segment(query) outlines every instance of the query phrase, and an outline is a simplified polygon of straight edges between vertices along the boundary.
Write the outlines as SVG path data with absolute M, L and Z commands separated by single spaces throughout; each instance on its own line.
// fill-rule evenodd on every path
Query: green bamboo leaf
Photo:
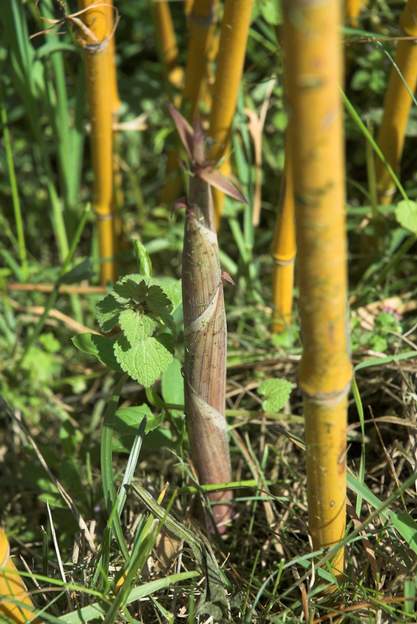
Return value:
M 413 201 L 402 200 L 398 204 L 395 211 L 395 215 L 398 222 L 402 227 L 410 231 L 417 236 L 417 203 Z
M 157 580 L 150 581 L 132 589 L 126 601 L 127 605 L 151 595 L 156 592 L 169 588 L 174 584 L 182 581 L 186 581 L 200 576 L 200 573 L 196 571 L 191 571 L 174 574 Z M 59 621 L 65 624 L 83 624 L 94 619 L 103 619 L 105 612 L 103 606 L 97 602 L 90 605 L 73 611 L 60 617 Z
M 405 511 L 396 512 L 389 508 L 384 506 L 384 502 L 379 499 L 367 486 L 352 474 L 348 474 L 347 481 L 349 489 L 355 493 L 377 510 L 380 510 L 380 515 L 390 522 L 394 528 L 401 536 L 412 550 L 417 554 L 417 522 Z
M 259 386 L 258 391 L 260 395 L 265 397 L 262 403 L 263 411 L 271 413 L 279 412 L 285 405 L 288 401 L 292 391 L 295 386 L 294 384 L 284 379 L 267 379 Z

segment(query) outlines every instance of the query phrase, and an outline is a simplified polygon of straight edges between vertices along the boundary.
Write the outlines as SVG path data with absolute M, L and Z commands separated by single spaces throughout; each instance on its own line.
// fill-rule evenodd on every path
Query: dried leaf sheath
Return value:
M 195 175 L 190 181 L 189 203 L 186 216 L 182 277 L 185 337 L 185 406 L 192 456 L 201 483 L 223 483 L 231 480 L 231 472 L 225 415 L 226 351 L 227 333 L 222 280 L 217 237 L 214 228 L 212 198 L 209 184 Z M 218 529 L 221 533 L 231 515 L 231 506 L 227 505 L 213 505 L 213 516 Z M 231 492 L 217 492 L 210 495 L 211 501 L 231 499 Z

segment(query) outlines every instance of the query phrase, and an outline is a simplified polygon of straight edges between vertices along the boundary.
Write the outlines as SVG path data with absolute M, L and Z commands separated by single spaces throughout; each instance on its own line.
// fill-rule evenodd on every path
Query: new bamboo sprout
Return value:
M 273 332 L 281 332 L 290 324 L 292 312 L 293 298 L 294 267 L 296 251 L 294 213 L 293 174 L 289 147 L 290 142 L 287 138 L 285 159 L 284 178 L 281 199 L 280 212 L 277 218 L 272 253 L 274 262 L 273 275 L 273 319 L 272 328 Z
M 193 119 L 199 103 L 201 100 L 201 95 L 204 85 L 208 78 L 208 67 L 211 59 L 213 48 L 213 39 L 215 36 L 215 24 L 214 19 L 217 0 L 195 0 L 190 14 L 188 18 L 189 26 L 189 41 L 187 53 L 187 62 L 185 74 L 184 95 L 185 104 L 189 107 L 187 111 L 189 119 Z
M 216 162 L 223 159 L 220 169 L 226 173 L 229 166 L 227 162 L 229 156 L 227 152 L 243 69 L 247 42 L 253 6 L 253 0 L 225 0 L 224 13 L 222 21 L 216 75 L 213 93 L 213 102 L 210 118 L 209 135 L 213 142 L 210 152 L 210 159 Z M 213 196 L 214 200 L 216 219 L 219 223 L 223 211 L 224 195 L 215 188 Z
M 8 541 L 4 530 L 0 528 L 0 619 L 5 618 L 7 622 L 14 622 L 17 624 L 24 624 L 31 621 L 35 618 L 34 608 L 24 583 L 16 568 L 15 564 L 10 556 L 10 550 Z
M 401 159 L 406 131 L 412 100 L 412 95 L 416 89 L 417 79 L 417 45 L 413 39 L 403 39 L 398 42 L 395 57 L 396 66 L 392 66 L 387 90 L 384 102 L 384 113 L 378 137 L 378 143 L 387 161 L 394 171 L 398 171 Z M 379 158 L 376 167 L 376 171 L 379 202 L 385 204 L 390 203 L 395 192 L 395 187 L 391 175 Z M 401 28 L 405 37 L 417 37 L 417 0 L 409 0 L 400 18 Z
M 346 445 L 347 399 L 351 378 L 347 316 L 347 283 L 344 196 L 343 124 L 340 90 L 342 81 L 340 32 L 341 26 L 341 3 L 337 0 L 306 2 L 302 0 L 285 0 L 284 5 L 284 51 L 286 80 L 291 130 L 290 137 L 293 171 L 300 292 L 300 312 L 303 352 L 299 373 L 299 383 L 304 396 L 304 404 L 309 524 L 314 548 L 334 545 L 343 537 L 345 529 L 346 485 Z M 343 570 L 344 553 L 341 548 L 333 560 L 333 569 L 337 573 Z
M 113 35 L 112 22 L 109 18 L 109 9 L 106 2 L 101 5 L 95 0 L 79 0 L 80 8 L 87 11 L 81 16 L 87 28 L 82 31 L 82 43 L 85 54 L 87 73 L 87 85 L 90 110 L 91 132 L 91 147 L 94 175 L 94 208 L 97 216 L 101 266 L 101 282 L 105 284 L 116 279 L 113 201 L 113 156 L 112 113 L 114 106 L 114 92 L 112 88 L 112 68 L 110 42 Z
M 226 359 L 227 336 L 222 277 L 210 185 L 219 185 L 231 195 L 244 201 L 242 195 L 225 179 L 205 161 L 204 137 L 200 125 L 196 123 L 193 130 L 176 109 L 171 108 L 171 113 L 191 162 L 191 174 L 187 201 L 182 266 L 182 281 L 185 353 L 184 360 L 185 408 L 192 458 L 201 483 L 223 483 L 231 481 L 231 471 L 225 411 Z M 210 493 L 214 522 L 219 532 L 224 532 L 231 517 L 231 491 Z

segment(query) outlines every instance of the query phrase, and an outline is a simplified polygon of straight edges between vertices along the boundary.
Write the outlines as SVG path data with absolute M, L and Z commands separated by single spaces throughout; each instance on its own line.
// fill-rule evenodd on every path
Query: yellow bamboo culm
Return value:
M 225 0 L 220 38 L 215 82 L 213 89 L 213 102 L 210 116 L 209 135 L 213 142 L 209 157 L 213 161 L 224 159 L 219 171 L 224 173 L 230 168 L 228 148 L 233 119 L 235 113 L 243 69 L 248 36 L 253 6 L 253 0 Z M 214 189 L 213 196 L 217 224 L 219 224 L 223 210 L 224 200 L 224 194 Z
M 91 131 L 91 148 L 94 176 L 94 207 L 97 218 L 101 266 L 101 283 L 106 284 L 116 279 L 114 223 L 113 204 L 113 162 L 112 111 L 114 107 L 114 96 L 109 97 L 109 91 L 114 95 L 112 89 L 111 51 L 110 43 L 113 32 L 112 22 L 109 18 L 109 10 L 104 1 L 101 7 L 96 0 L 79 0 L 80 9 L 88 9 L 81 17 L 89 30 L 82 33 L 85 54 L 87 74 L 87 85 L 90 111 Z
M 340 36 L 342 16 L 340 0 L 309 2 L 302 0 L 284 0 L 284 27 L 283 25 L 285 71 L 291 132 L 289 136 L 293 169 L 296 221 L 297 259 L 299 269 L 300 313 L 303 353 L 299 371 L 299 384 L 304 396 L 307 484 L 310 529 L 314 548 L 336 545 L 344 537 L 346 516 L 346 451 L 347 397 L 351 380 L 347 318 L 347 267 L 345 230 L 343 116 L 340 92 L 342 81 L 342 60 Z M 344 553 L 341 547 L 331 561 L 337 575 L 343 572 Z
M 292 165 L 289 147 L 290 143 L 287 138 L 286 147 L 283 190 L 282 188 L 280 212 L 277 218 L 276 223 L 272 252 L 274 264 L 273 273 L 273 305 L 272 332 L 277 333 L 284 331 L 291 322 L 293 302 L 294 267 L 296 254 L 294 201 Z
M 191 13 L 192 7 L 193 9 L 194 0 L 183 0 L 184 2 L 184 12 L 187 17 Z
M 346 15 L 348 23 L 353 27 L 358 27 L 358 21 L 360 13 L 365 3 L 365 0 L 345 0 L 346 8 Z
M 117 78 L 116 55 L 115 29 L 116 27 L 116 13 L 113 4 L 113 0 L 105 0 L 109 23 L 111 26 L 111 31 L 113 34 L 109 42 L 110 72 L 110 87 L 112 94 L 112 99 L 113 103 L 112 108 L 112 113 L 117 114 L 121 106 L 121 103 L 119 95 Z
M 109 44 L 110 68 L 110 87 L 112 95 L 113 131 L 113 196 L 114 222 L 115 247 L 117 253 L 120 249 L 121 241 L 123 230 L 123 225 L 121 215 L 121 208 L 124 202 L 124 197 L 122 187 L 122 179 L 118 155 L 118 137 L 115 128 L 118 121 L 118 114 L 122 104 L 119 95 L 117 76 L 116 55 L 116 44 L 115 31 L 117 24 L 116 18 L 117 14 L 114 8 L 113 0 L 106 0 L 109 23 L 112 29 L 113 35 L 110 40 Z
M 183 70 L 178 64 L 178 50 L 174 27 L 168 0 L 152 0 L 154 22 L 161 61 L 165 69 L 167 82 L 174 88 L 181 88 L 183 81 Z
M 192 120 L 201 100 L 201 94 L 208 79 L 208 74 L 209 64 L 212 59 L 214 48 L 213 42 L 216 30 L 215 15 L 217 0 L 195 0 L 191 12 L 188 17 L 189 29 L 189 41 L 187 53 L 187 61 L 185 73 L 184 94 L 184 98 L 188 117 Z
M 18 624 L 24 624 L 35 619 L 35 610 L 24 583 L 16 568 L 14 563 L 10 556 L 10 549 L 6 534 L 3 529 L 0 529 L 0 621 L 6 618 L 8 622 L 14 622 Z M 26 609 L 23 605 L 26 605 Z
M 404 39 L 398 42 L 395 57 L 396 67 L 392 67 L 384 103 L 384 111 L 378 138 L 378 143 L 387 161 L 394 171 L 398 171 L 402 155 L 406 131 L 412 100 L 411 93 L 415 92 L 417 81 L 417 46 L 414 40 Z M 389 172 L 379 158 L 376 163 L 376 169 L 378 200 L 381 204 L 390 204 L 396 189 Z M 417 0 L 409 0 L 400 18 L 400 25 L 405 37 L 417 37 Z M 408 84 L 408 89 L 404 83 Z

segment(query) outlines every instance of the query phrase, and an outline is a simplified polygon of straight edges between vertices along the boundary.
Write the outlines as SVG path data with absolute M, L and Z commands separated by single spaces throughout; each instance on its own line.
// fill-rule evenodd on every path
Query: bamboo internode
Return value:
M 183 79 L 183 73 L 182 69 L 178 64 L 178 49 L 172 17 L 169 5 L 167 0 L 161 0 L 152 3 L 155 28 L 161 61 L 165 69 L 167 82 L 172 86 L 176 88 L 181 86 Z
M 121 107 L 121 103 L 119 95 L 117 78 L 116 55 L 115 35 L 115 31 L 117 24 L 115 8 L 114 9 L 113 0 L 106 0 L 106 8 L 108 15 L 108 24 L 111 25 L 111 31 L 113 34 L 110 39 L 109 44 L 110 86 L 112 94 L 112 99 L 113 103 L 112 108 L 112 112 L 116 115 Z
M 293 176 L 291 158 L 289 147 L 291 142 L 287 139 L 285 161 L 283 189 L 282 188 L 280 211 L 276 223 L 272 253 L 274 262 L 273 277 L 273 309 L 272 328 L 273 332 L 282 332 L 291 322 L 293 299 L 294 267 L 296 251 L 294 211 Z
M 359 16 L 363 7 L 365 0 L 346 0 L 346 16 L 349 23 L 352 27 L 357 27 L 358 25 Z
M 344 536 L 346 496 L 346 442 L 347 398 L 351 377 L 347 320 L 347 281 L 344 194 L 343 123 L 340 89 L 342 81 L 342 62 L 340 36 L 341 16 L 341 3 L 337 0 L 307 3 L 302 0 L 285 0 L 284 5 L 284 39 L 285 69 L 291 132 L 290 137 L 293 168 L 300 297 L 300 312 L 303 352 L 299 373 L 299 383 L 304 395 L 309 522 L 314 548 L 335 545 Z M 341 548 L 332 562 L 335 573 L 343 570 L 343 552 Z
M 190 14 L 188 18 L 189 26 L 189 41 L 187 55 L 187 62 L 185 74 L 184 95 L 185 103 L 189 110 L 187 112 L 190 119 L 193 119 L 199 103 L 201 100 L 201 94 L 205 82 L 207 82 L 209 65 L 212 56 L 213 48 L 213 39 L 215 36 L 215 13 L 217 0 L 195 0 Z
M 0 619 L 6 618 L 7 622 L 14 622 L 17 624 L 25 624 L 32 621 L 35 617 L 34 608 L 24 583 L 16 568 L 14 563 L 10 556 L 9 544 L 4 530 L 0 528 Z
M 87 81 L 91 126 L 91 147 L 94 175 L 94 208 L 97 216 L 101 265 L 101 281 L 103 285 L 116 279 L 113 201 L 113 156 L 112 115 L 115 101 L 112 78 L 112 66 L 110 42 L 113 35 L 113 23 L 110 17 L 109 8 L 105 3 L 101 6 L 94 0 L 79 0 L 80 8 L 87 11 L 81 16 L 88 29 L 82 32 L 87 72 Z
M 216 161 L 224 159 L 221 169 L 222 173 L 227 173 L 228 165 L 224 162 L 230 158 L 227 153 L 233 119 L 235 113 L 243 69 L 247 42 L 253 6 L 253 0 L 225 0 L 224 11 L 221 30 L 216 75 L 213 91 L 213 102 L 210 116 L 209 135 L 213 142 L 210 154 L 210 159 Z M 213 194 L 217 221 L 220 219 L 223 210 L 224 194 L 216 190 Z
M 417 86 L 417 46 L 415 41 L 411 39 L 403 39 L 398 42 L 395 58 L 395 65 L 391 70 L 387 91 L 385 96 L 383 117 L 378 137 L 378 143 L 387 161 L 394 171 L 398 171 L 403 150 L 406 130 L 412 102 L 412 96 Z M 395 187 L 391 175 L 379 158 L 376 167 L 378 199 L 381 204 L 389 204 L 395 192 Z M 409 0 L 400 18 L 401 29 L 406 37 L 417 37 L 417 0 Z

